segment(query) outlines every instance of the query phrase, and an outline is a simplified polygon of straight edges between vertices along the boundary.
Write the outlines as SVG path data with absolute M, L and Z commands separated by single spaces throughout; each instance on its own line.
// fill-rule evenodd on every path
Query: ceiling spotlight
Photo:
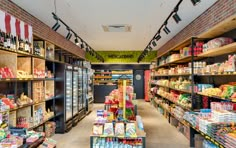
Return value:
M 83 40 L 81 44 L 81 49 L 85 48 L 84 47 Z
M 68 29 L 67 27 L 68 33 L 66 37 L 67 40 L 70 40 L 72 36 L 72 32 L 71 34 L 69 27 Z
M 163 29 L 166 34 L 169 34 L 170 32 L 170 31 L 167 27 L 166 25 L 164 28 L 165 29 Z
M 152 43 L 153 46 L 155 47 L 157 45 L 155 40 L 153 40 Z
M 152 51 L 153 48 L 150 46 L 149 47 L 149 51 Z M 154 41 L 156 47 L 156 45 L 157 45 Z M 154 45 L 153 44 L 153 46 L 154 46 Z
M 195 6 L 202 1 L 200 0 L 191 0 L 192 4 Z
M 177 24 L 181 21 L 181 19 L 177 13 L 176 11 L 175 14 L 174 13 L 173 18 Z
M 57 21 L 52 28 L 52 30 L 57 31 L 59 29 L 60 25 L 58 21 L 57 19 Z
M 161 39 L 161 37 L 159 33 L 155 38 L 156 40 L 157 41 Z
M 86 47 L 86 52 L 89 52 L 89 47 Z
M 79 43 L 78 38 L 76 36 L 75 41 L 75 43 L 78 47 Z
M 56 22 L 52 28 L 52 30 L 57 31 L 58 30 L 60 26 L 59 22 L 59 18 L 55 15 L 53 15 L 53 17 L 56 21 Z

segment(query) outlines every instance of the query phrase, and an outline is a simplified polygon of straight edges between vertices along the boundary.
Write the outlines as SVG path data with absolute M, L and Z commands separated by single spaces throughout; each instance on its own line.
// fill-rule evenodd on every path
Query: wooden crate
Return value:
M 42 81 L 34 81 L 33 84 L 33 101 L 36 103 L 41 102 L 45 100 L 45 91 L 44 82 Z
M 17 57 L 17 78 L 32 78 L 32 65 L 31 58 L 29 57 Z
M 9 113 L 9 126 L 16 127 L 16 122 L 17 118 L 16 111 L 13 111 Z
M 40 54 L 41 52 L 41 55 L 39 56 L 44 57 L 45 57 L 45 52 L 46 54 L 45 47 L 45 41 L 41 40 L 34 40 L 34 44 L 38 44 L 41 50 Z
M 52 80 L 48 81 L 45 81 L 45 99 L 47 100 L 48 99 L 52 99 L 50 98 L 54 97 L 55 93 L 54 95 L 54 81 Z
M 17 74 L 17 54 L 15 53 L 13 53 L 5 51 L 0 51 L 0 68 L 2 68 L 6 67 L 10 68 L 14 76 L 15 78 Z
M 54 60 L 55 54 L 55 45 L 51 44 L 50 42 L 46 42 L 46 48 L 45 46 L 46 52 L 46 58 L 52 60 Z
M 34 58 L 33 59 L 33 70 L 34 74 L 33 72 L 34 78 L 45 78 L 45 60 L 44 59 Z
M 22 108 L 18 110 L 17 109 L 16 116 L 17 120 L 19 117 L 25 117 L 28 124 L 28 127 L 32 127 L 33 125 L 31 111 L 31 106 L 23 108 Z
M 39 124 L 43 122 L 44 120 L 44 115 L 46 110 L 45 103 L 46 102 L 41 102 L 43 103 L 35 104 L 33 107 L 33 118 L 34 126 Z M 40 116 L 36 116 L 36 113 L 39 113 L 37 112 L 41 107 L 43 114 L 43 116 L 38 117 Z

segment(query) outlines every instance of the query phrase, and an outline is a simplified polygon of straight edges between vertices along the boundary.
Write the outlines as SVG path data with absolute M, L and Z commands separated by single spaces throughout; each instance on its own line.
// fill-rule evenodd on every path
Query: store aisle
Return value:
M 104 107 L 104 104 L 97 104 L 93 106 L 95 107 L 94 108 L 93 112 L 92 112 L 82 120 L 79 122 L 77 126 L 72 128 L 72 129 L 69 133 L 63 134 L 57 134 L 53 137 L 52 138 L 57 141 L 57 148 L 89 148 L 90 146 L 90 138 L 89 138 L 92 131 L 93 123 L 96 116 L 96 110 L 105 108 Z
M 146 102 L 142 100 L 139 100 L 137 104 L 138 104 L 138 113 L 142 118 L 144 125 L 144 129 L 147 134 L 146 140 L 146 144 L 147 148 L 188 148 L 189 146 L 189 141 L 184 135 L 177 131 L 177 129 L 169 124 L 167 120 L 149 103 Z
M 144 127 L 147 134 L 147 148 L 188 148 L 189 142 L 184 136 L 175 129 L 175 127 L 171 126 L 163 116 L 150 105 L 151 104 L 143 101 L 144 100 L 139 100 L 137 104 L 138 104 L 138 112 L 142 117 L 144 123 Z M 94 105 L 94 111 L 88 116 L 80 122 L 79 122 L 77 126 L 72 129 L 69 133 L 63 134 L 57 134 L 53 137 L 57 142 L 57 148 L 89 148 L 89 138 L 92 128 L 92 124 L 95 118 L 97 109 L 103 109 L 103 104 L 98 104 Z

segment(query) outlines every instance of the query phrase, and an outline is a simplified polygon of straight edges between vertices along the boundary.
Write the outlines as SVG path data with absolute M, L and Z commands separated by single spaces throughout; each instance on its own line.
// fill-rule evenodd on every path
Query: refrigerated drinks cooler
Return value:
M 84 68 L 82 69 L 83 73 L 83 104 L 82 102 L 83 108 L 85 108 L 86 110 L 87 106 L 88 102 L 87 104 L 88 98 L 87 100 L 88 96 L 88 79 L 87 68 Z
M 75 66 L 73 69 L 73 126 L 76 126 L 79 121 L 79 115 L 78 117 L 79 107 L 79 68 Z
M 72 100 L 73 98 L 73 67 L 71 66 L 66 66 L 65 73 L 65 116 L 64 120 L 65 118 L 66 127 L 66 131 L 69 131 L 72 127 L 72 120 L 71 120 L 73 116 L 72 112 L 73 106 Z
M 94 87 L 93 84 L 93 70 L 89 68 L 87 70 L 89 71 L 87 72 L 88 78 L 88 90 L 87 105 L 86 109 L 87 113 L 88 113 L 92 111 L 94 99 L 93 94 Z

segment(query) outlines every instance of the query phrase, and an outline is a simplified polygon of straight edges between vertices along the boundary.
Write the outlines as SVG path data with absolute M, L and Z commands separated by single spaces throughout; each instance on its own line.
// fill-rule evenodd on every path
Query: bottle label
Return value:
M 11 47 L 11 41 L 9 37 L 7 40 L 7 47 Z
M 7 47 L 8 43 L 7 45 L 7 41 L 4 42 L 4 47 Z

